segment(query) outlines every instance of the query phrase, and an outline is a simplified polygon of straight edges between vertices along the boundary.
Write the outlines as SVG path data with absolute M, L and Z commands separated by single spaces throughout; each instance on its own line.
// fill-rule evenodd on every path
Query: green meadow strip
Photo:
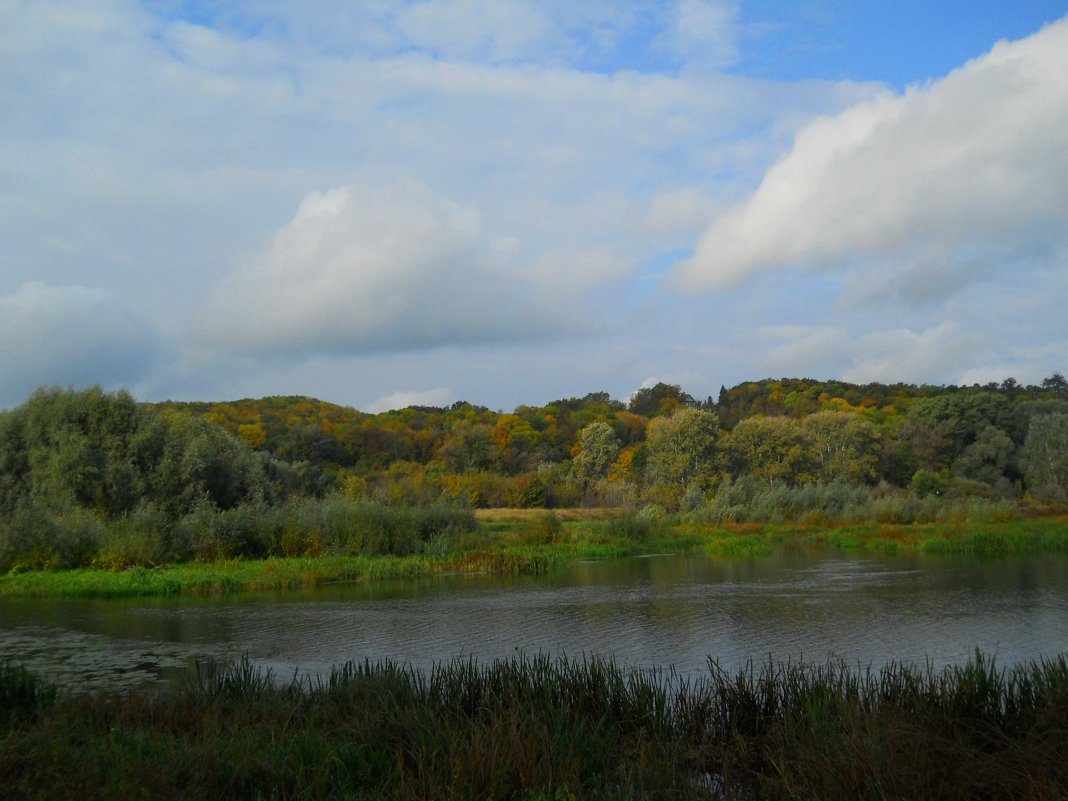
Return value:
M 445 574 L 542 574 L 579 560 L 620 558 L 645 554 L 701 552 L 717 557 L 742 559 L 767 557 L 782 543 L 796 543 L 811 548 L 835 548 L 877 555 L 963 556 L 989 558 L 1068 553 L 1068 521 L 1063 516 L 995 523 L 856 524 L 838 527 L 795 527 L 785 524 L 708 525 L 620 519 L 576 524 L 537 520 L 502 527 L 470 547 L 447 545 L 433 552 L 405 556 L 328 554 L 312 557 L 280 557 L 193 562 L 120 570 L 78 569 L 16 573 L 0 576 L 0 596 L 128 597 L 158 595 L 212 595 L 245 591 L 279 591 L 339 582 L 421 578 Z
M 447 574 L 542 574 L 578 560 L 616 558 L 654 552 L 674 552 L 694 549 L 694 537 L 670 535 L 662 538 L 652 537 L 641 540 L 605 535 L 603 531 L 578 527 L 567 531 L 560 541 L 530 544 L 518 541 L 515 536 L 499 536 L 494 545 L 468 550 L 454 549 L 438 555 L 389 556 L 329 555 L 314 557 L 274 557 L 262 560 L 230 559 L 206 563 L 196 562 L 164 565 L 152 568 L 140 567 L 120 571 L 80 569 L 18 573 L 0 576 L 0 596 L 131 597 L 157 595 L 213 595 L 245 591 L 288 590 L 338 582 L 408 579 Z

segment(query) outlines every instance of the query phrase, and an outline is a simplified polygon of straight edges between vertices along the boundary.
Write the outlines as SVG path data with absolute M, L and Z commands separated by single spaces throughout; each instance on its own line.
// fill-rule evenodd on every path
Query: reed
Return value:
M 21 666 L 4 660 L 0 665 L 0 734 L 6 725 L 35 718 L 38 714 L 52 705 L 56 697 L 57 688 Z
M 0 783 L 7 799 L 226 798 L 526 799 L 891 798 L 1060 798 L 1067 792 L 1068 657 L 1058 656 L 1003 669 L 978 651 L 967 664 L 938 670 L 895 663 L 877 671 L 838 664 L 767 663 L 729 672 L 710 659 L 708 673 L 686 678 L 665 670 L 626 671 L 610 661 L 526 656 L 485 664 L 463 659 L 437 665 L 425 673 L 394 662 L 344 664 L 327 676 L 277 678 L 244 660 L 231 664 L 204 663 L 186 684 L 154 694 L 142 691 L 127 696 L 63 694 L 0 727 Z

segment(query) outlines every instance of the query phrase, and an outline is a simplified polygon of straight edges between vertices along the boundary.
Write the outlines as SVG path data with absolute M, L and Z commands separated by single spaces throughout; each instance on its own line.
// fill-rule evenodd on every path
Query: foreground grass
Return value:
M 1002 671 L 979 653 L 969 664 L 940 671 L 895 665 L 876 672 L 839 665 L 768 664 L 729 675 L 710 662 L 710 674 L 692 681 L 659 671 L 627 674 L 610 662 L 521 657 L 486 665 L 460 661 L 439 665 L 426 675 L 394 663 L 346 664 L 325 680 L 278 682 L 246 663 L 204 666 L 189 684 L 153 695 L 61 695 L 20 669 L 0 666 L 0 783 L 7 799 L 229 798 L 504 799 L 902 798 L 915 799 L 1054 799 L 1068 795 L 1068 659 L 1062 656 Z
M 883 555 L 913 554 L 997 557 L 1068 553 L 1068 520 L 1065 516 L 980 523 L 870 524 L 810 527 L 781 524 L 707 524 L 664 521 L 659 522 L 623 517 L 562 519 L 550 514 L 509 516 L 500 512 L 483 522 L 484 534 L 475 540 L 408 556 L 334 555 L 183 563 L 117 571 L 96 569 L 38 571 L 0 576 L 0 596 L 126 597 L 156 595 L 199 595 L 302 588 L 337 582 L 420 578 L 453 573 L 540 574 L 581 559 L 617 558 L 644 554 L 698 552 L 725 558 L 756 558 L 770 555 L 781 544 L 794 543 L 813 548 L 833 547 Z

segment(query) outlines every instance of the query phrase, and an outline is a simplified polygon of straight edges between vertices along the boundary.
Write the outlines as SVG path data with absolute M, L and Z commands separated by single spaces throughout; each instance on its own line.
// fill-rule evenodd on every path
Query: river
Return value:
M 244 655 L 283 678 L 297 670 L 322 673 L 347 660 L 395 658 L 422 669 L 438 661 L 467 657 L 483 661 L 523 654 L 611 657 L 626 668 L 671 667 L 684 675 L 706 671 L 710 655 L 731 671 L 751 660 L 844 660 L 849 666 L 881 666 L 892 660 L 939 666 L 965 661 L 979 647 L 1004 665 L 1068 651 L 1068 558 L 986 560 L 921 557 L 882 558 L 832 551 L 815 553 L 785 547 L 770 557 L 748 560 L 673 555 L 579 563 L 544 577 L 447 576 L 429 580 L 333 585 L 306 591 L 199 598 L 157 598 L 125 600 L 0 599 L 0 655 L 14 658 L 68 686 L 117 688 L 177 680 L 200 658 L 234 659 Z

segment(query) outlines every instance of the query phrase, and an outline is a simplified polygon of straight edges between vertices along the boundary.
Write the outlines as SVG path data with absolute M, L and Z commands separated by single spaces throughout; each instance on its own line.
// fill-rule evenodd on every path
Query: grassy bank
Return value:
M 539 574 L 581 559 L 616 558 L 653 553 L 702 552 L 725 558 L 757 558 L 770 555 L 776 547 L 789 543 L 816 549 L 831 547 L 884 555 L 913 554 L 997 557 L 1068 553 L 1068 520 L 1065 516 L 994 523 L 872 524 L 812 527 L 777 524 L 714 524 L 622 517 L 564 519 L 549 513 L 510 516 L 500 511 L 484 520 L 481 533 L 452 540 L 432 539 L 420 554 L 374 556 L 339 554 L 259 559 L 234 558 L 117 570 L 97 569 L 41 570 L 0 576 L 0 596 L 116 597 L 158 595 L 201 595 L 245 591 L 294 589 L 336 582 L 415 578 L 454 573 Z
M 234 798 L 514 799 L 891 798 L 1059 798 L 1068 792 L 1068 728 L 1068 660 L 1063 656 L 1002 671 L 979 653 L 970 664 L 938 672 L 897 665 L 878 671 L 848 669 L 841 665 L 770 664 L 729 675 L 715 667 L 701 679 L 685 681 L 665 672 L 627 674 L 609 662 L 520 658 L 486 665 L 454 661 L 422 674 L 393 663 L 345 665 L 326 680 L 279 683 L 245 663 L 224 667 L 206 665 L 189 684 L 157 694 L 75 696 L 60 694 L 16 668 L 0 668 L 0 782 L 8 799 Z
M 95 569 L 43 570 L 0 575 L 0 596 L 124 597 L 155 595 L 202 595 L 243 591 L 282 590 L 314 586 L 333 582 L 383 580 L 463 573 L 539 574 L 580 559 L 616 558 L 647 553 L 678 552 L 700 548 L 701 535 L 665 525 L 622 519 L 590 524 L 578 520 L 564 521 L 554 515 L 544 513 L 518 521 L 490 523 L 480 535 L 448 540 L 442 538 L 430 541 L 422 553 L 402 556 L 329 554 L 311 557 L 273 557 L 265 559 L 229 559 L 114 570 Z
M 901 524 L 873 523 L 832 526 L 814 526 L 773 524 L 737 524 L 718 526 L 699 524 L 681 524 L 681 528 L 705 539 L 704 550 L 711 555 L 730 557 L 759 557 L 771 554 L 776 546 L 791 543 L 813 548 L 830 547 L 878 555 L 908 555 L 997 557 L 1030 556 L 1045 554 L 1068 555 L 1068 518 L 1063 516 L 1015 520 L 1003 522 L 940 522 Z

